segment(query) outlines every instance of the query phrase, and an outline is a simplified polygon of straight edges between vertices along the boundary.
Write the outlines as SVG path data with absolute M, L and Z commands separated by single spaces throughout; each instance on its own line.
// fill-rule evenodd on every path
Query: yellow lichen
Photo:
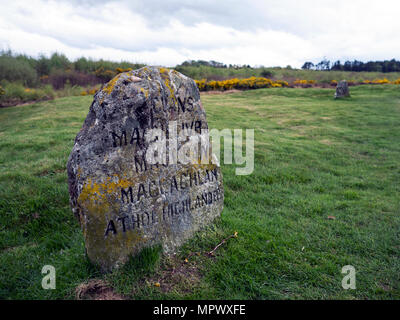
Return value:
M 131 181 L 123 179 L 118 178 L 118 182 L 114 182 L 112 177 L 108 177 L 102 182 L 95 182 L 89 179 L 85 182 L 81 193 L 78 199 L 79 202 L 85 202 L 86 200 L 97 201 L 102 201 L 106 200 L 107 195 L 115 194 L 121 188 L 127 188 L 131 183 Z
M 140 91 L 144 94 L 146 99 L 148 98 L 149 90 L 146 90 L 143 88 L 142 87 Z
M 120 195 L 120 189 L 134 185 L 138 182 L 138 178 L 132 177 L 133 178 L 122 177 L 118 174 L 111 175 L 113 176 L 101 178 L 97 180 L 87 178 L 83 185 L 82 191 L 78 198 L 78 202 L 83 209 L 84 213 L 81 220 L 87 253 L 89 257 L 94 263 L 98 263 L 104 269 L 110 270 L 115 265 L 125 263 L 129 256 L 137 254 L 140 250 L 149 245 L 150 239 L 143 234 L 143 230 L 137 229 L 126 232 L 118 232 L 105 237 L 105 232 L 109 221 L 118 219 L 121 205 L 118 199 Z
M 169 72 L 169 69 L 161 67 L 159 69 L 160 73 L 163 73 L 164 74 Z
M 177 102 L 174 92 L 174 91 L 170 84 L 169 78 L 165 78 L 165 84 L 166 86 L 169 90 L 170 91 L 170 95 L 174 103 L 178 103 Z
M 164 82 L 166 86 L 170 92 L 170 96 L 174 103 L 178 103 L 177 102 L 175 95 L 174 89 L 172 88 L 170 80 L 169 73 L 170 70 L 166 68 L 160 67 L 159 70 L 160 73 L 162 78 L 164 79 Z
M 106 94 L 111 94 L 111 93 L 113 90 L 115 85 L 119 78 L 122 74 L 120 73 L 107 83 L 105 87 L 103 88 L 103 92 L 108 93 Z

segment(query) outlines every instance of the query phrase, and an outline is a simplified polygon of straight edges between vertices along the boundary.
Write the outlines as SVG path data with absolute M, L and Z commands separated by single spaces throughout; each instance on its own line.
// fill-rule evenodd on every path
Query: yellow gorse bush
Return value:
M 200 91 L 204 91 L 205 89 L 206 83 L 206 79 L 201 79 L 203 80 L 195 80 L 196 83 Z
M 387 80 L 389 79 L 383 78 L 385 79 L 366 80 L 362 81 L 362 84 L 372 84 L 376 85 L 387 84 L 392 84 L 399 85 L 400 83 L 400 78 L 396 80 L 392 81 Z
M 259 77 L 251 77 L 246 79 L 239 79 L 235 78 L 221 81 L 211 80 L 213 81 L 208 81 L 205 79 L 195 81 L 200 91 L 209 91 L 220 90 L 220 91 L 236 89 L 241 90 L 245 90 L 263 88 L 271 88 L 290 87 L 290 85 L 287 81 L 279 80 L 273 80 L 265 78 Z M 363 84 L 395 84 L 400 85 L 400 78 L 394 81 L 390 81 L 385 78 L 384 79 L 366 80 L 358 82 L 359 81 L 349 80 L 348 83 L 350 85 Z M 294 86 L 301 86 L 305 88 L 311 87 L 317 84 L 316 80 L 297 79 L 291 84 Z M 336 86 L 339 82 L 336 80 L 331 80 L 330 83 L 331 86 Z
M 274 81 L 270 79 L 259 77 L 253 77 L 245 79 L 239 79 L 235 78 L 221 81 L 217 81 L 213 80 L 208 82 L 204 79 L 200 80 L 195 80 L 196 83 L 200 91 L 206 91 L 221 90 L 219 91 L 236 89 L 241 90 L 245 90 L 262 88 L 279 87 L 287 87 L 289 86 L 288 82 L 279 80 L 280 81 Z
M 316 81 L 314 80 L 305 80 L 297 79 L 292 83 L 295 85 L 311 85 L 316 84 Z
M 281 85 L 281 87 L 289 87 L 289 83 L 286 81 L 282 80 L 278 80 L 274 83 Z
M 387 79 L 385 78 L 383 79 L 376 79 L 371 82 L 373 84 L 388 84 L 391 82 Z
M 119 68 L 120 67 L 116 68 L 116 72 L 119 73 L 128 72 L 134 70 L 131 68 L 125 68 L 127 69 Z
M 115 76 L 117 72 L 112 70 L 105 70 L 103 69 L 105 68 L 101 67 L 93 72 L 98 77 L 103 79 L 107 79 L 105 80 L 108 81 L 114 77 Z
M 85 91 L 83 91 L 79 94 L 82 96 L 91 95 L 93 95 L 99 90 L 95 88 L 91 88 L 93 89 L 89 89 Z
M 0 87 L 0 97 L 5 94 L 5 91 L 2 87 L 1 85 Z

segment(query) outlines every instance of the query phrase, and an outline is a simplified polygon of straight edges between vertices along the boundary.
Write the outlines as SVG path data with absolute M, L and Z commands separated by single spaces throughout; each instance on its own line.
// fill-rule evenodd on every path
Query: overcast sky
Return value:
M 400 58 L 400 1 L 396 0 L 266 0 L 262 1 L 250 0 L 203 0 L 199 1 L 167 0 L 130 0 L 103 1 L 99 0 L 76 1 L 18 0 L 0 0 L 0 49 L 8 49 L 34 56 L 43 53 L 48 55 L 56 51 L 65 54 L 72 59 L 82 56 L 98 59 L 125 60 L 156 65 L 173 66 L 189 59 L 215 60 L 229 64 L 240 64 L 301 67 L 305 61 L 319 62 L 325 56 L 331 60 L 357 59 L 361 61 Z

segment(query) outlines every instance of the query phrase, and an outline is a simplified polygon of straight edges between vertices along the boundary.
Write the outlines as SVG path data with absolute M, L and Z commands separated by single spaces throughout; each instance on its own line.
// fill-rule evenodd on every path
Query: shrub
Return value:
M 18 83 L 9 83 L 5 85 L 4 89 L 5 93 L 2 97 L 2 101 L 19 100 L 24 101 L 24 99 L 27 95 L 29 91 L 25 91 L 25 89 L 23 85 Z
M 387 79 L 385 78 L 383 79 L 376 79 L 371 82 L 373 84 L 388 84 L 391 82 Z
M 376 85 L 389 84 L 400 84 L 400 79 L 399 79 L 392 81 L 392 82 L 385 78 L 383 79 L 377 79 L 370 81 L 372 80 L 365 80 L 360 83 L 363 84 L 372 84 Z
M 91 95 L 97 94 L 95 93 L 99 90 L 95 88 L 92 88 L 85 91 L 83 91 L 79 94 L 82 96 Z
M 82 87 L 77 85 L 71 85 L 71 84 L 67 82 L 64 87 L 56 92 L 57 93 L 57 97 L 77 96 L 82 95 L 80 94 L 84 91 Z
M 207 82 L 206 85 L 206 90 L 216 90 L 216 81 L 209 81 L 211 82 Z
M 121 68 L 119 67 L 115 69 L 118 74 L 120 73 L 132 71 L 134 69 L 130 68 Z
M 94 74 L 103 82 L 107 82 L 114 78 L 117 73 L 118 72 L 116 72 L 112 70 L 107 70 L 102 67 L 101 67 L 95 71 Z
M 9 105 L 13 105 L 18 104 L 23 102 L 44 100 L 45 99 L 51 99 L 55 97 L 54 91 L 51 86 L 46 86 L 43 88 L 25 88 L 22 84 L 13 82 L 15 83 L 7 83 L 3 90 L 4 94 L 0 95 L 0 100 L 2 104 Z
M 198 87 L 200 91 L 204 91 L 206 86 L 206 79 L 201 79 L 203 80 L 195 80 L 196 84 Z
M 49 99 L 54 99 L 56 96 L 56 94 L 52 86 L 50 85 L 45 85 L 43 88 L 43 92 L 45 93 L 45 97 Z
M 101 60 L 96 61 L 82 57 L 76 60 L 73 64 L 76 71 L 88 73 L 94 73 L 99 70 L 109 70 L 113 72 L 118 68 L 123 70 L 130 71 L 127 69 L 133 69 L 131 70 L 137 69 L 144 66 L 143 64 L 139 64 L 126 62 L 113 62 L 109 61 Z
M 236 88 L 239 82 L 239 79 L 235 78 L 233 79 L 223 81 L 223 86 L 224 90 L 233 90 L 231 89 Z
M 261 77 L 268 78 L 272 78 L 274 75 L 275 74 L 271 71 L 266 69 L 262 69 L 261 74 L 260 72 Z
M 82 58 L 77 59 L 75 62 L 71 62 L 65 55 L 57 53 L 52 54 L 49 58 L 44 55 L 40 55 L 37 59 L 23 55 L 14 53 L 10 50 L 6 51 L 0 51 L 0 80 L 6 80 L 10 82 L 14 82 L 18 81 L 28 87 L 35 87 L 41 84 L 52 84 L 55 89 L 62 89 L 68 80 L 71 85 L 84 86 L 84 87 L 91 86 L 109 81 L 118 73 L 140 68 L 145 65 L 126 62 L 115 62 L 102 60 L 94 61 L 90 59 Z
M 95 85 L 102 82 L 99 78 L 94 75 L 90 74 L 86 74 L 78 71 L 70 70 L 65 71 L 65 70 L 58 69 L 53 71 L 49 76 L 42 76 L 40 79 L 42 83 L 47 84 L 51 84 L 55 90 L 63 89 L 66 84 L 68 83 L 73 86 L 84 86 Z
M 37 74 L 35 69 L 25 60 L 21 59 L 17 59 L 7 54 L 0 54 L 0 79 L 10 81 L 8 82 L 20 81 L 24 85 L 29 86 L 33 86 L 37 84 Z
M 288 82 L 280 80 L 276 81 L 273 81 L 270 79 L 259 77 L 252 77 L 245 79 L 239 79 L 235 78 L 221 81 L 212 80 L 207 82 L 205 79 L 201 80 L 195 80 L 196 83 L 200 91 L 217 90 L 230 90 L 234 89 L 245 90 L 262 88 L 279 87 L 289 87 Z
M 279 84 L 283 87 L 290 87 L 289 83 L 286 81 L 282 80 L 278 80 L 275 82 Z
M 312 85 L 316 84 L 316 81 L 315 80 L 304 80 L 296 79 L 293 83 L 293 85 L 298 86 L 300 86 L 304 88 L 308 88 L 314 86 Z

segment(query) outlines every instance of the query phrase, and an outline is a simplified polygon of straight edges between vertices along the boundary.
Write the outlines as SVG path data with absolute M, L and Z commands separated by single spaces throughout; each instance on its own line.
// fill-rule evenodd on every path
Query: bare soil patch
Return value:
M 80 284 L 75 291 L 77 300 L 125 300 L 124 297 L 114 292 L 114 291 L 104 280 L 94 280 L 90 280 L 89 282 Z
M 155 286 L 159 287 L 162 292 L 166 293 L 174 291 L 184 294 L 188 294 L 192 292 L 195 287 L 201 282 L 202 275 L 198 267 L 195 262 L 187 260 L 183 261 L 175 256 L 170 258 L 166 262 L 166 266 L 156 275 L 150 278 L 145 279 L 144 282 L 151 286 Z

